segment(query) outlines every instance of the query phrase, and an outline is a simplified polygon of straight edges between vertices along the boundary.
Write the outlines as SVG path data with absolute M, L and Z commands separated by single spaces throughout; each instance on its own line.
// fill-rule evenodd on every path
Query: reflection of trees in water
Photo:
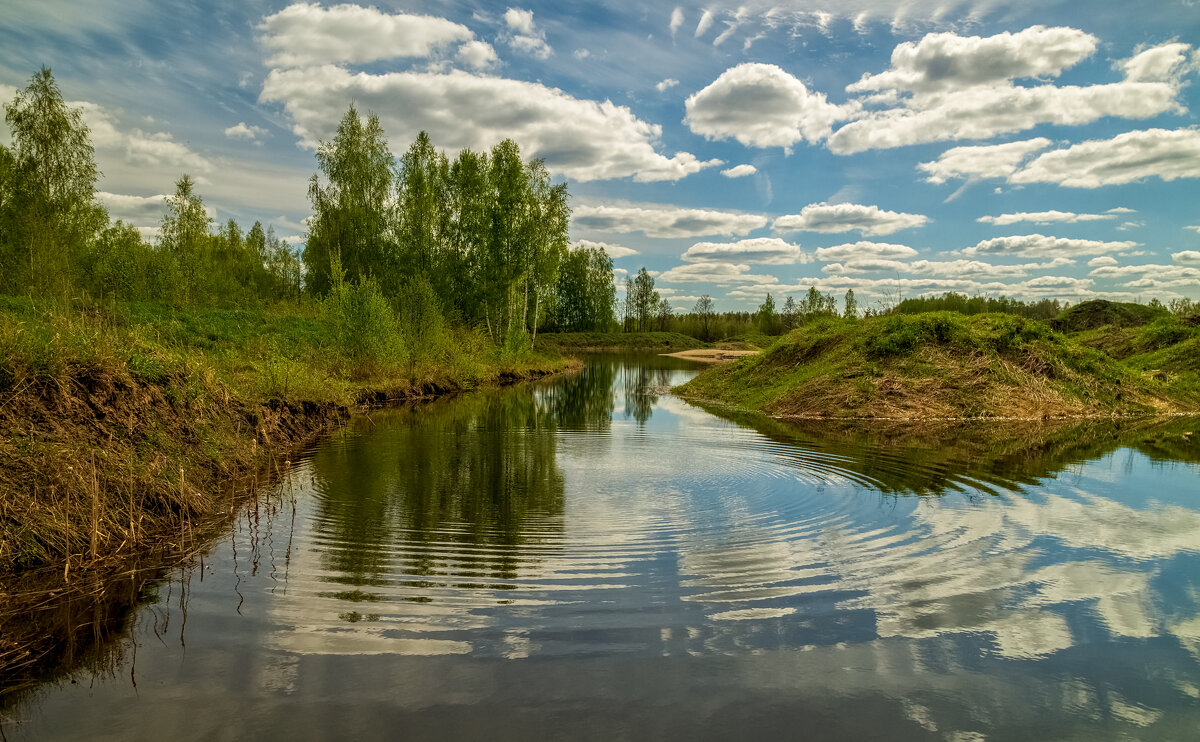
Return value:
M 393 552 L 403 552 L 403 572 L 433 575 L 439 563 L 454 559 L 457 574 L 514 576 L 520 555 L 513 547 L 522 543 L 531 524 L 540 528 L 562 513 L 564 481 L 556 460 L 556 414 L 529 388 L 469 396 L 375 415 L 377 426 L 359 422 L 369 430 L 346 446 L 326 448 L 312 460 L 316 475 L 323 483 L 317 526 L 332 545 L 323 556 L 330 566 L 353 584 L 371 584 L 392 571 Z M 416 543 L 453 542 L 491 547 L 478 550 L 405 549 L 402 545 Z
M 589 363 L 579 372 L 564 377 L 553 384 L 539 390 L 539 398 L 550 408 L 557 426 L 563 430 L 586 431 L 605 431 L 610 429 L 614 404 L 614 384 L 617 374 L 617 365 L 613 363 Z
M 775 441 L 801 447 L 794 451 L 798 465 L 811 467 L 812 461 L 804 452 L 814 450 L 837 456 L 836 467 L 862 477 L 865 482 L 887 494 L 935 495 L 967 488 L 989 492 L 1052 477 L 1068 467 L 1103 457 L 1120 448 L 1132 448 L 1154 460 L 1200 462 L 1200 435 L 1186 435 L 1200 424 L 1195 418 L 1163 418 L 1018 421 L 781 420 L 702 405 L 707 411 L 753 429 Z
M 671 386 L 673 369 L 666 367 L 653 367 L 643 362 L 634 361 L 622 364 L 622 377 L 624 397 L 624 415 L 635 419 L 639 425 L 644 425 L 650 418 L 662 392 Z

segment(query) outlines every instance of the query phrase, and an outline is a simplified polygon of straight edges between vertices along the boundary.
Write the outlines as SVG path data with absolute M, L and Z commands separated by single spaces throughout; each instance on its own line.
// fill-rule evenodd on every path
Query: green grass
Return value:
M 679 391 L 689 397 L 717 401 L 743 409 L 784 416 L 933 418 L 988 417 L 1051 417 L 1102 414 L 1137 414 L 1200 409 L 1200 385 L 1192 371 L 1150 373 L 1149 364 L 1159 361 L 1162 367 L 1186 366 L 1196 335 L 1154 323 L 1140 328 L 1141 342 L 1153 351 L 1121 362 L 1093 343 L 1053 331 L 1047 323 L 1006 314 L 961 315 L 950 311 L 851 320 L 825 318 L 796 329 L 762 353 L 727 366 L 708 369 Z
M 596 332 L 584 332 L 582 333 L 540 333 L 536 341 L 539 348 L 551 348 L 563 351 L 609 350 L 648 350 L 671 351 L 705 348 L 706 344 L 690 336 L 671 332 L 610 333 Z

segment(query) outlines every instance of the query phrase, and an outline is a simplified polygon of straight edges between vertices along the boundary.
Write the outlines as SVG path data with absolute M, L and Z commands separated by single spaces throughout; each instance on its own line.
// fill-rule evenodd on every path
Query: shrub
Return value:
M 396 362 L 402 354 L 403 344 L 392 309 L 373 278 L 367 278 L 357 283 L 346 283 L 338 270 L 337 277 L 323 305 L 323 315 L 329 323 L 339 352 L 349 361 L 364 366 L 383 366 Z

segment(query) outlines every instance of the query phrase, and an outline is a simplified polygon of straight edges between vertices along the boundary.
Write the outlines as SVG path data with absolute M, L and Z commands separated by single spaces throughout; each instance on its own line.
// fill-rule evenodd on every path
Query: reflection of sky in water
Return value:
M 190 581 L 187 667 L 201 683 L 215 653 L 236 652 L 259 693 L 305 694 L 307 682 L 342 687 L 335 673 L 370 667 L 403 674 L 407 662 L 431 663 L 463 683 L 453 692 L 441 681 L 415 689 L 399 705 L 481 703 L 482 661 L 527 658 L 561 663 L 556 693 L 581 698 L 620 692 L 576 677 L 593 662 L 635 662 L 641 690 L 652 697 L 672 683 L 769 700 L 774 694 L 881 695 L 913 729 L 947 739 L 981 739 L 1024 718 L 1130 729 L 1195 719 L 1200 695 L 1200 500 L 1196 464 L 1155 462 L 1127 447 L 1037 478 L 1035 485 L 973 487 L 969 471 L 942 497 L 895 497 L 872 485 L 879 466 L 905 467 L 881 451 L 868 468 L 856 452 L 791 445 L 726 421 L 663 393 L 692 373 L 620 362 L 568 391 L 556 383 L 456 401 L 415 412 L 373 413 L 374 424 L 324 443 L 277 491 L 279 507 L 267 519 L 241 519 L 230 543 L 217 547 L 203 585 Z M 693 677 L 653 680 L 669 657 L 705 661 Z M 438 486 L 403 477 L 419 456 Z M 581 394 L 590 412 L 576 414 Z

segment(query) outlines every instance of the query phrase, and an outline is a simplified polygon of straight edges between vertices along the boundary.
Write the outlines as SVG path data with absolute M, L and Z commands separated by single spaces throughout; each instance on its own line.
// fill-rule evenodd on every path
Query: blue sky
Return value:
M 296 242 L 302 241 L 315 143 L 329 137 L 350 102 L 379 115 L 398 155 L 423 127 L 446 150 L 487 147 L 509 135 L 571 185 L 574 240 L 605 245 L 624 272 L 647 266 L 678 310 L 708 292 L 722 309 L 752 308 L 769 291 L 778 298 L 815 286 L 840 296 L 849 287 L 866 299 L 952 290 L 1033 298 L 1200 298 L 1200 132 L 1195 111 L 1200 108 L 1200 2 L 1168 0 L 1141 3 L 1004 0 L 828 0 L 654 5 L 617 0 L 590 4 L 381 2 L 373 5 L 270 2 L 173 3 L 144 0 L 94 0 L 90 2 L 11 3 L 0 22 L 0 96 L 7 100 L 42 64 L 51 67 L 67 99 L 84 107 L 104 176 L 98 187 L 110 212 L 153 233 L 175 178 L 188 171 L 218 219 L 262 220 Z

